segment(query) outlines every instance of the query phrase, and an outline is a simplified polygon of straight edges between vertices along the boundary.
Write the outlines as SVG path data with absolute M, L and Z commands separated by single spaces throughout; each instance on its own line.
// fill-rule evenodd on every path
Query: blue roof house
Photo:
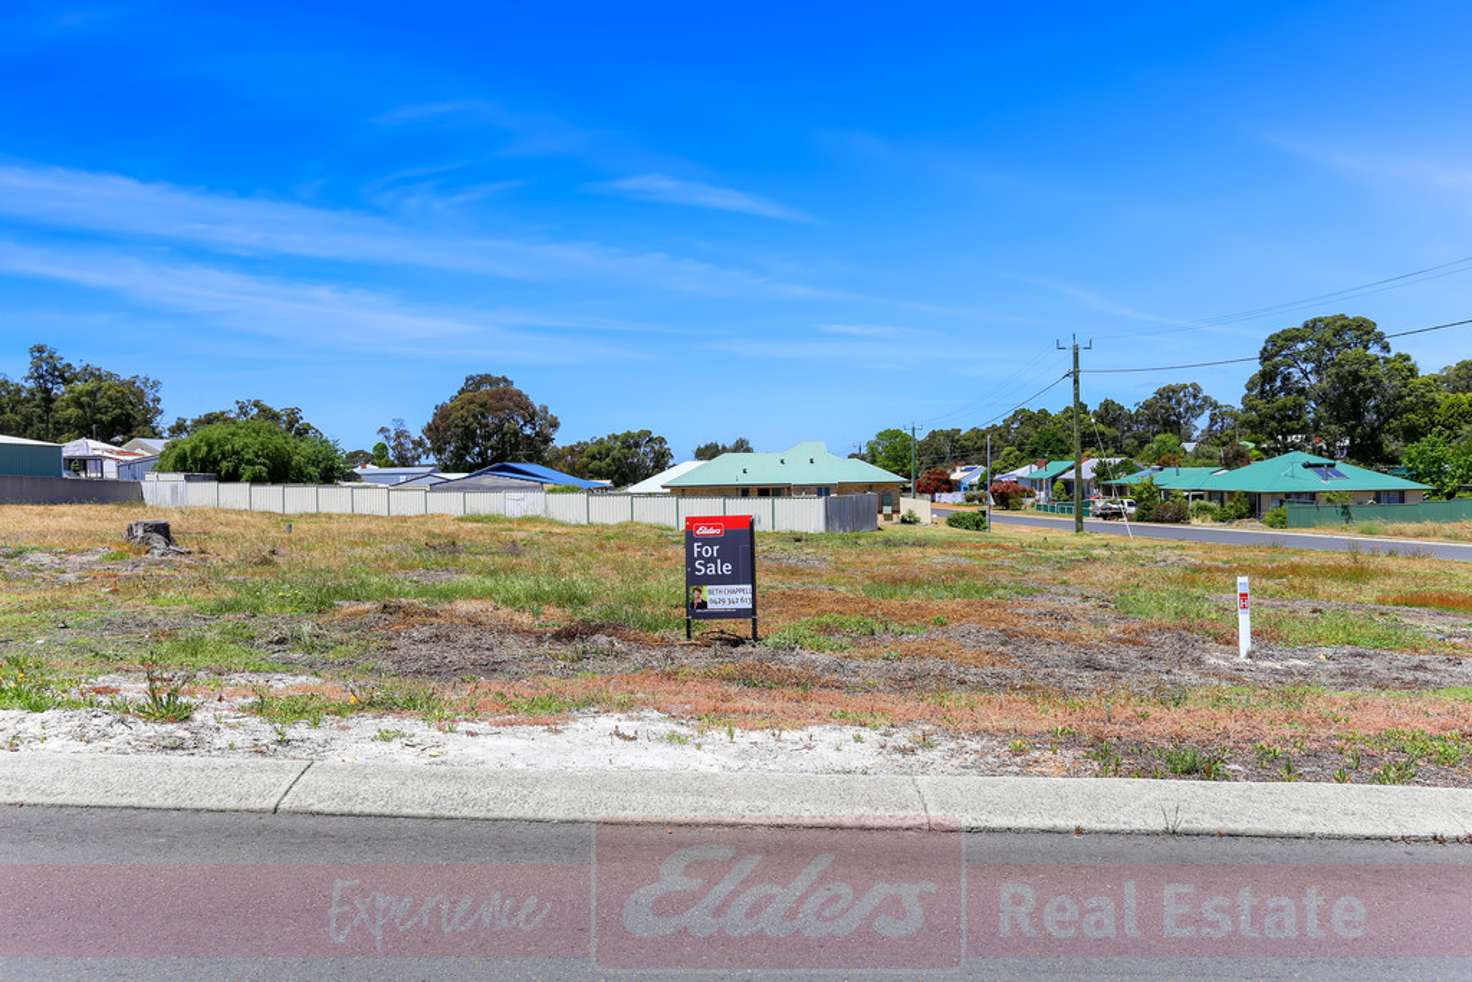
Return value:
M 496 476 L 532 482 L 546 486 L 558 485 L 575 487 L 590 491 L 605 490 L 611 486 L 610 482 L 585 479 L 561 472 L 543 465 L 531 463 L 503 462 L 491 465 L 469 474 L 467 479 L 488 476 Z

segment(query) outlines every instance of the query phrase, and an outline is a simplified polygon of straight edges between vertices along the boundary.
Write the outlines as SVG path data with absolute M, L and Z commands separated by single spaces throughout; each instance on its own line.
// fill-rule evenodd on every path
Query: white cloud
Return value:
M 880 339 L 905 337 L 914 334 L 913 330 L 909 328 L 891 325 L 877 324 L 825 324 L 818 327 L 819 332 L 829 334 L 865 338 L 875 338 Z
M 41 248 L 0 241 L 0 273 L 59 282 L 122 296 L 151 308 L 199 318 L 202 326 L 338 348 L 427 353 L 467 353 L 467 349 L 488 349 L 511 361 L 575 361 L 619 356 L 619 349 L 581 339 L 571 346 L 565 337 L 548 337 L 540 331 L 638 329 L 634 326 L 521 311 L 433 307 L 403 302 L 387 294 L 339 286 L 280 281 L 194 263 L 146 259 L 110 250 Z
M 810 298 L 835 297 L 837 293 L 777 280 L 755 271 L 725 267 L 659 252 L 633 252 L 582 241 L 516 240 L 430 231 L 367 213 L 316 207 L 266 198 L 233 196 L 110 174 L 46 167 L 15 165 L 0 167 L 0 214 L 21 221 L 115 236 L 161 239 L 229 253 L 286 255 L 380 265 L 433 268 L 452 272 L 527 280 L 586 279 L 705 295 Z
M 1267 142 L 1306 160 L 1351 176 L 1371 179 L 1380 182 L 1414 186 L 1435 191 L 1472 189 L 1472 167 L 1460 162 L 1449 162 L 1444 156 L 1388 153 L 1379 151 L 1368 151 L 1264 137 Z
M 768 199 L 733 189 L 711 185 L 700 182 L 674 179 L 660 174 L 646 174 L 588 185 L 591 190 L 621 195 L 635 199 L 725 211 L 793 222 L 812 222 L 811 216 Z

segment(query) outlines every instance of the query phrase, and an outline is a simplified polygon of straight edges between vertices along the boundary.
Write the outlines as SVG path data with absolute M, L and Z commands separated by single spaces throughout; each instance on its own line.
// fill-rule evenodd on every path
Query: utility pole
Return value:
M 990 486 L 993 481 L 992 468 L 991 435 L 988 430 L 986 441 L 986 468 L 984 480 L 985 482 L 984 486 L 986 490 L 986 503 L 989 507 L 993 504 L 990 490 Z
M 1082 442 L 1081 438 L 1080 377 L 1079 359 L 1080 347 L 1076 334 L 1072 336 L 1072 348 L 1073 418 L 1074 468 L 1073 504 L 1075 534 L 1081 534 L 1084 530 L 1082 509 L 1083 471 Z M 1057 350 L 1065 350 L 1061 342 L 1056 342 Z M 1092 340 L 1083 349 L 1092 350 Z
M 917 457 L 916 435 L 917 427 L 913 422 L 910 429 L 911 441 L 911 497 L 915 497 L 916 493 L 917 473 L 916 475 Z

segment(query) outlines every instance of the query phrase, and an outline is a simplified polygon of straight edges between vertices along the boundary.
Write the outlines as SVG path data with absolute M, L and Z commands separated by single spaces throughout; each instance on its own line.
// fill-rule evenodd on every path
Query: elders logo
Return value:
M 596 960 L 600 967 L 622 969 L 734 968 L 861 969 L 935 969 L 961 965 L 961 836 L 927 837 L 891 832 L 664 829 L 604 826 L 598 831 L 595 862 Z
M 723 536 L 725 530 L 723 526 L 719 525 L 697 525 L 691 530 L 696 537 L 702 537 Z

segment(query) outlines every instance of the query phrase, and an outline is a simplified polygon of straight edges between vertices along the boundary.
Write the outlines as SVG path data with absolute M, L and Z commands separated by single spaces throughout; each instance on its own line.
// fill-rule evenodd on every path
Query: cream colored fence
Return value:
M 185 481 L 158 473 L 141 482 L 144 501 L 157 507 L 209 507 L 286 514 L 334 513 L 382 516 L 465 515 L 498 515 L 510 517 L 540 517 L 571 524 L 615 524 L 628 521 L 679 528 L 688 515 L 750 514 L 757 530 L 803 532 L 874 530 L 877 525 L 877 497 L 871 494 L 819 497 L 750 498 L 598 493 L 548 494 L 540 492 L 462 492 L 366 485 L 277 485 Z

